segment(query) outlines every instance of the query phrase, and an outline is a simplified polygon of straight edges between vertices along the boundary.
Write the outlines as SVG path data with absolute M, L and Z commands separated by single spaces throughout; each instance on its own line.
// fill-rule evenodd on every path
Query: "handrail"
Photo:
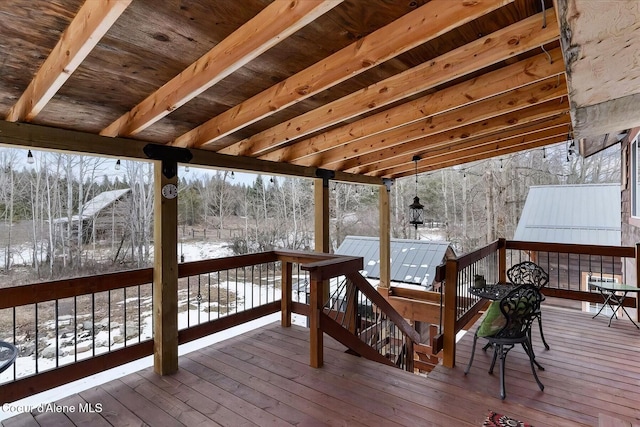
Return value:
M 369 347 L 364 347 L 359 339 L 353 335 L 355 330 L 348 331 L 357 340 L 348 337 L 347 330 L 342 327 L 338 327 L 338 323 L 326 315 L 325 311 L 324 290 L 324 283 L 330 279 L 342 276 L 346 277 L 378 308 L 396 325 L 401 334 L 407 338 L 407 344 L 403 351 L 407 361 L 405 367 L 413 372 L 413 344 L 419 342 L 419 335 L 393 307 L 358 272 L 363 269 L 363 257 L 333 256 L 325 259 L 302 265 L 302 269 L 308 271 L 310 275 L 309 327 L 310 331 L 310 364 L 314 367 L 320 367 L 323 363 L 323 333 L 327 333 L 361 355 L 381 362 L 384 358 L 376 352 L 372 352 Z M 355 309 L 349 309 L 352 316 L 357 316 Z M 355 298 L 351 298 L 351 304 L 356 305 Z
M 597 255 L 604 255 L 618 257 L 625 257 L 632 258 L 636 256 L 636 248 L 632 246 L 589 245 L 580 245 L 552 243 L 530 242 L 522 241 L 506 240 L 506 249 L 530 250 L 534 251 L 551 252 L 574 254 Z
M 38 303 L 88 294 L 101 292 L 148 283 L 153 281 L 153 269 L 147 268 L 105 274 L 31 284 L 9 287 L 0 289 L 0 309 L 4 309 L 19 306 Z
M 363 276 L 358 273 L 350 273 L 346 275 L 364 295 L 368 297 L 374 304 L 382 310 L 397 327 L 415 343 L 419 343 L 420 337 L 416 330 L 403 318 L 379 292 L 371 286 L 371 285 Z

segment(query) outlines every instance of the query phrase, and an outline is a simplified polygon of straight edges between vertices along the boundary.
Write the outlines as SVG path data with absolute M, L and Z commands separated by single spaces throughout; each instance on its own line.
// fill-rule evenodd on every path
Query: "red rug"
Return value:
M 484 423 L 483 422 L 483 427 L 534 427 L 529 424 L 516 420 L 508 416 L 489 411 Z

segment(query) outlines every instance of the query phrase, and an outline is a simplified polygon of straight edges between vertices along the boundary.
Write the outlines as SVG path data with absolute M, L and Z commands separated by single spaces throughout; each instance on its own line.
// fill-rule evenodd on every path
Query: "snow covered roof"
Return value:
M 444 261 L 447 250 L 450 246 L 450 242 L 401 239 L 391 239 L 391 281 L 395 282 L 415 284 L 431 288 L 435 274 L 435 268 Z M 336 252 L 337 254 L 364 257 L 364 269 L 361 273 L 368 278 L 380 279 L 380 268 L 379 239 L 374 237 L 354 236 L 347 236 Z
M 126 189 L 121 189 L 102 192 L 91 199 L 84 204 L 82 210 L 82 218 L 86 219 L 94 217 L 102 210 L 120 198 L 131 190 L 128 188 Z M 54 219 L 54 223 L 65 223 L 68 219 L 65 217 Z M 71 221 L 79 221 L 81 216 L 75 215 L 71 217 Z
M 619 183 L 608 184 L 532 186 L 529 191 L 513 240 L 553 243 L 611 245 L 619 246 L 621 242 L 621 192 Z

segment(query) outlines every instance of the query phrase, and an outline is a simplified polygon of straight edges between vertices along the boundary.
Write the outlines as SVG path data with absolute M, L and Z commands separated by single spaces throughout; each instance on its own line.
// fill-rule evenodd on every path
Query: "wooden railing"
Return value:
M 88 376 L 152 354 L 153 269 L 140 269 L 129 271 L 0 289 L 0 318 L 3 334 L 0 338 L 16 344 L 21 352 L 12 369 L 5 371 L 0 379 L 0 405 Z M 362 265 L 362 258 L 344 257 L 326 254 L 291 251 L 272 251 L 261 253 L 180 264 L 178 274 L 178 340 L 180 344 L 280 311 L 283 325 L 290 326 L 292 312 L 309 316 L 311 343 L 311 364 L 318 367 L 322 361 L 322 331 L 330 328 L 320 312 L 309 307 L 320 307 L 327 279 L 340 275 L 349 275 L 359 282 L 359 290 L 366 282 L 358 272 Z M 386 315 L 397 321 L 403 321 L 372 287 L 364 291 Z M 410 335 L 412 329 L 405 321 L 400 328 Z M 32 363 L 33 369 L 24 370 L 25 363 Z M 46 335 L 48 346 L 42 346 Z
M 413 372 L 414 343 L 419 342 L 419 335 L 368 282 L 359 272 L 363 267 L 362 257 L 342 257 L 324 260 L 302 266 L 302 269 L 309 272 L 310 285 L 309 294 L 309 305 L 304 314 L 308 314 L 310 334 L 310 365 L 319 368 L 323 363 L 323 333 L 327 333 L 354 352 L 366 358 L 407 370 Z M 332 280 L 336 285 L 333 293 L 329 296 L 328 287 Z M 283 314 L 285 306 L 289 304 L 283 300 Z
M 437 268 L 436 279 L 444 283 L 444 302 L 443 365 L 450 367 L 455 366 L 455 342 L 457 333 L 478 316 L 488 302 L 468 293 L 476 275 L 482 276 L 488 283 L 503 282 L 507 280 L 506 271 L 513 265 L 526 260 L 534 261 L 549 273 L 550 283 L 542 290 L 545 296 L 581 301 L 585 303 L 603 303 L 602 296 L 588 285 L 589 280 L 611 280 L 634 285 L 639 274 L 640 245 L 633 247 L 558 244 L 509 241 L 500 239 L 482 248 L 449 261 Z M 625 306 L 638 308 L 638 300 L 628 297 L 625 301 Z

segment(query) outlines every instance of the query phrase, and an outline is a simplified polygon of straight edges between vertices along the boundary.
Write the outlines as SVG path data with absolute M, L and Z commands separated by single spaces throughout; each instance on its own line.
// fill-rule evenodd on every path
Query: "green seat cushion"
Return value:
M 478 329 L 477 334 L 480 337 L 485 337 L 494 335 L 502 329 L 506 324 L 507 320 L 500 310 L 500 301 L 493 301 L 490 305 L 482 322 Z

